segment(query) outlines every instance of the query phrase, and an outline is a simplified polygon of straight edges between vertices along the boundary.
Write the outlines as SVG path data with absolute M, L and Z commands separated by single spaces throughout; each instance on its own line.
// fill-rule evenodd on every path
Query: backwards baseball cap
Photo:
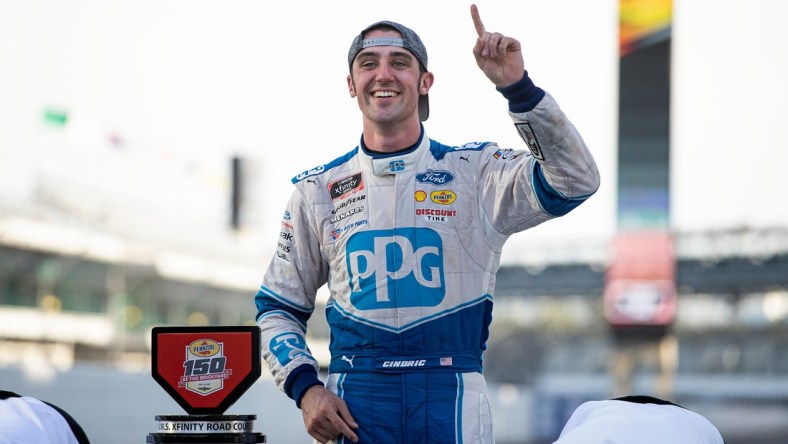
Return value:
M 416 58 L 424 69 L 427 70 L 428 64 L 428 58 L 426 49 L 418 35 L 411 29 L 398 23 L 389 21 L 379 21 L 367 27 L 356 36 L 351 45 L 348 54 L 348 59 L 349 67 L 352 71 L 352 64 L 359 52 L 364 48 L 378 46 L 395 46 L 404 48 L 411 52 Z M 364 38 L 364 35 L 370 31 L 382 28 L 390 28 L 395 30 L 400 33 L 401 38 L 385 37 Z M 427 120 L 429 113 L 428 95 L 421 95 L 419 98 L 419 114 L 421 122 Z

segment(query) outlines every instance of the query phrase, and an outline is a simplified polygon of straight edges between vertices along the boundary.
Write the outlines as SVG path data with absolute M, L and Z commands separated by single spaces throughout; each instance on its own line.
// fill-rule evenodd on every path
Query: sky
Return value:
M 115 220 L 140 227 L 155 225 L 166 233 L 191 228 L 209 233 L 226 225 L 229 158 L 235 154 L 249 161 L 247 221 L 272 241 L 246 247 L 272 250 L 279 218 L 291 190 L 289 179 L 302 171 L 342 155 L 359 143 L 361 115 L 347 91 L 347 49 L 354 35 L 368 24 L 385 18 L 414 28 L 426 45 L 435 82 L 430 94 L 431 116 L 425 124 L 428 136 L 451 146 L 473 141 L 494 141 L 505 147 L 524 148 L 506 112 L 506 103 L 476 66 L 471 51 L 476 37 L 467 3 L 452 1 L 290 1 L 286 2 L 179 0 L 26 1 L 0 0 L 0 198 L 8 204 L 48 199 L 78 208 L 91 220 Z M 788 115 L 776 102 L 786 102 L 787 7 L 780 1 L 727 2 L 675 0 L 674 28 L 671 215 L 675 229 L 698 230 L 741 226 L 788 226 L 788 206 L 780 203 L 779 166 L 788 162 L 788 146 L 777 137 Z M 513 36 L 522 42 L 526 67 L 535 83 L 551 93 L 580 131 L 595 156 L 603 178 L 599 193 L 568 215 L 511 238 L 504 252 L 503 262 L 539 261 L 547 255 L 576 254 L 607 243 L 615 233 L 617 82 L 617 2 L 613 0 L 494 1 L 477 1 L 486 29 Z M 69 117 L 64 128 L 41 121 L 45 110 L 64 111 Z

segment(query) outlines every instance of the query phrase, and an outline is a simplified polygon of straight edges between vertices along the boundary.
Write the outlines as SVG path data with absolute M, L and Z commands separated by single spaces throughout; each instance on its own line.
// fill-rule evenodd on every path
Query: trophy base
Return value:
M 260 433 L 253 432 L 256 415 L 160 415 L 155 418 L 158 423 L 158 432 L 148 434 L 146 443 L 153 444 L 223 444 L 232 443 L 247 444 L 266 443 L 266 436 Z

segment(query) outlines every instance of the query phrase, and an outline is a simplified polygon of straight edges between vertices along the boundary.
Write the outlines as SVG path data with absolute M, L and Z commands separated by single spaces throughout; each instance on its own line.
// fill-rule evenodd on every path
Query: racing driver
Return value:
M 470 12 L 478 36 L 473 52 L 478 66 L 508 101 L 508 112 L 527 149 L 507 149 L 490 142 L 448 146 L 429 138 L 422 123 L 428 117 L 428 93 L 434 80 L 423 43 L 414 31 L 397 23 L 385 21 L 368 26 L 352 42 L 348 55 L 350 73 L 346 79 L 350 96 L 356 99 L 364 119 L 360 144 L 334 161 L 308 170 L 293 179 L 294 189 L 283 216 L 278 245 L 255 299 L 264 355 L 277 385 L 300 406 L 307 431 L 318 442 L 351 442 L 385 444 L 422 443 L 493 443 L 494 439 L 482 363 L 491 318 L 495 279 L 502 247 L 509 236 L 570 212 L 598 190 L 599 176 L 595 162 L 580 135 L 547 92 L 536 86 L 525 71 L 520 43 L 512 37 L 486 31 L 474 4 Z M 318 365 L 305 341 L 307 322 L 314 310 L 317 290 L 326 283 L 330 296 L 325 311 L 330 330 L 331 362 L 325 383 L 318 378 Z

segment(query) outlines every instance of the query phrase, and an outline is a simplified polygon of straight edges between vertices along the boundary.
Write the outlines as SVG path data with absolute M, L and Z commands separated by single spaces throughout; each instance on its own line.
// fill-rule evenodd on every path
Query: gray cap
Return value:
M 367 27 L 356 36 L 351 45 L 348 54 L 348 63 L 351 70 L 353 62 L 360 51 L 364 48 L 378 46 L 397 46 L 408 50 L 413 54 L 426 71 L 429 63 L 426 49 L 418 35 L 411 29 L 395 22 L 387 21 L 379 21 Z M 370 31 L 381 28 L 391 28 L 400 33 L 401 38 L 382 37 L 366 39 L 363 36 Z M 429 113 L 428 95 L 421 95 L 419 99 L 419 114 L 421 122 L 427 120 Z

